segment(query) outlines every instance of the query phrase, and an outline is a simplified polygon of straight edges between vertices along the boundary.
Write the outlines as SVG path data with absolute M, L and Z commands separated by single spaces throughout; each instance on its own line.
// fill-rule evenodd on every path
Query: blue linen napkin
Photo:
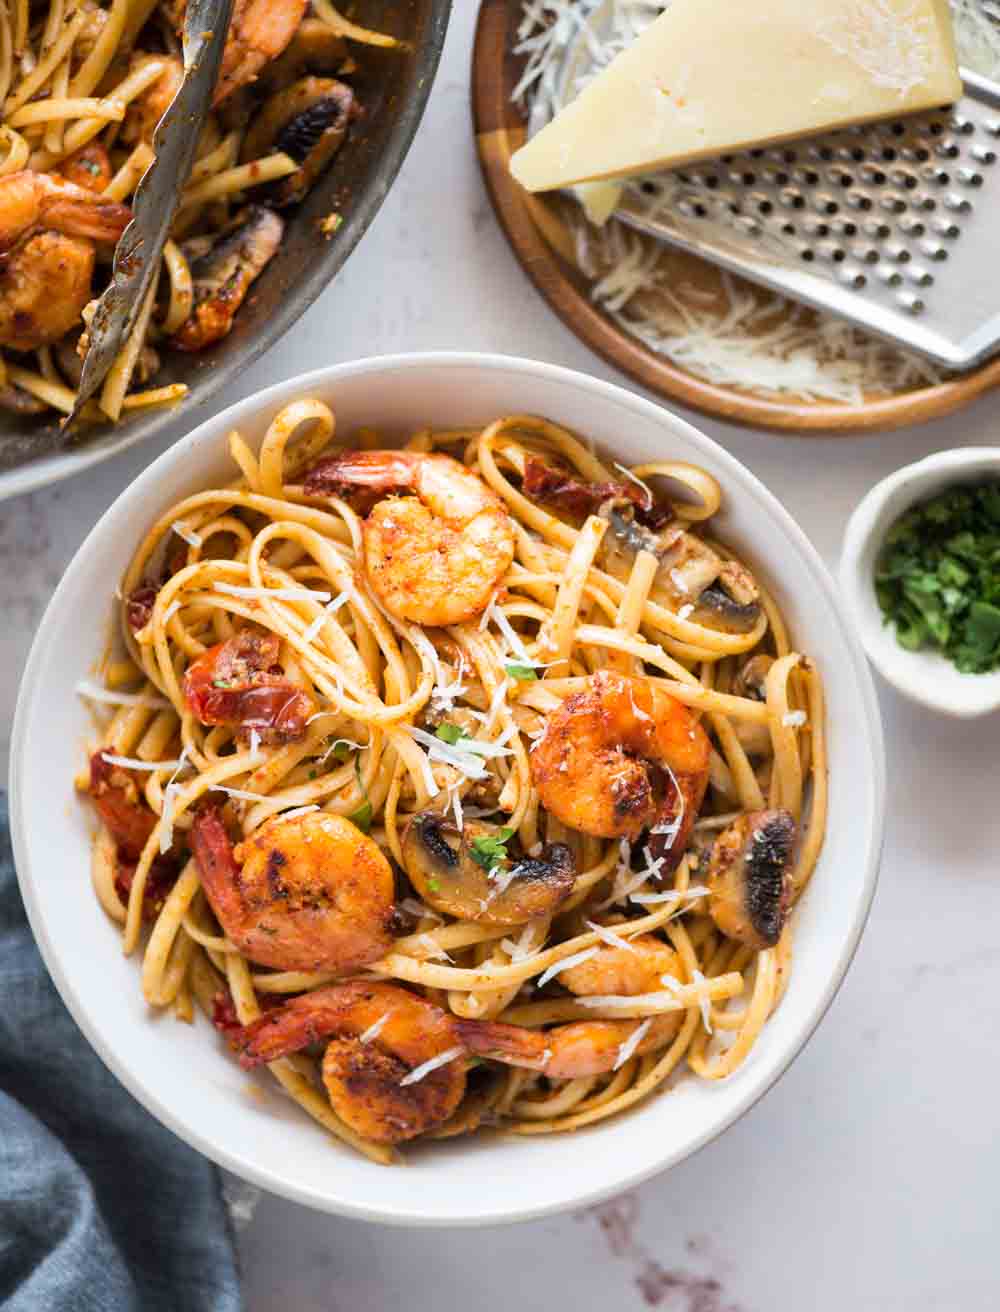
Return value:
M 152 1118 L 113 1077 L 83 1038 L 52 985 L 32 939 L 14 874 L 5 794 L 0 793 L 0 1310 L 10 1312 L 240 1312 L 242 1305 L 231 1230 L 216 1168 Z

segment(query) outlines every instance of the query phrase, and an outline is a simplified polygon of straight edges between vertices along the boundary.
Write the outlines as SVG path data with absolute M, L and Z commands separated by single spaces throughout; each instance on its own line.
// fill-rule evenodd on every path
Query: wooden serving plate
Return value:
M 590 298 L 588 281 L 577 268 L 567 219 L 574 203 L 556 194 L 533 195 L 523 190 L 509 174 L 509 157 L 525 141 L 525 122 L 510 97 L 521 73 L 521 59 L 512 53 L 521 12 L 521 0 L 481 0 L 473 57 L 471 92 L 477 148 L 486 186 L 498 218 L 519 262 L 539 291 L 567 326 L 596 352 L 649 390 L 713 415 L 754 426 L 801 433 L 882 431 L 926 421 L 955 411 L 1000 382 L 1000 358 L 945 383 L 898 392 L 869 394 L 861 405 L 820 401 L 783 394 L 757 394 L 704 381 L 652 351 L 599 309 Z M 710 294 L 725 296 L 717 267 L 694 256 L 665 248 L 663 259 L 673 285 L 691 286 L 703 301 Z M 737 278 L 740 286 L 755 295 L 770 295 Z

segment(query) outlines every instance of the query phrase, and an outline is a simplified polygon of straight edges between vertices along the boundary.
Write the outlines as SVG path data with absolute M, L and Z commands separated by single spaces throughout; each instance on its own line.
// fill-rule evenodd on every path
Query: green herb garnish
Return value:
M 370 833 L 373 817 L 373 808 L 371 802 L 366 799 L 361 806 L 347 816 L 348 820 L 366 834 Z
M 466 730 L 460 726 L 449 722 L 445 722 L 438 726 L 435 732 L 435 736 L 449 745 L 454 745 L 464 738 L 469 738 L 470 736 Z
M 489 872 L 505 864 L 509 858 L 506 848 L 506 843 L 513 837 L 514 831 L 511 827 L 502 827 L 495 836 L 482 836 L 474 838 L 470 845 L 471 854 L 474 860 Z
M 366 834 L 370 832 L 373 818 L 373 808 L 369 798 L 368 792 L 364 784 L 360 769 L 359 759 L 355 756 L 355 773 L 359 789 L 364 797 L 362 804 L 353 812 L 346 816 L 352 823 Z
M 330 749 L 330 754 L 339 762 L 345 762 L 348 758 L 352 749 L 352 744 L 346 740 L 340 739 L 335 740 Z
M 504 665 L 504 669 L 508 676 L 517 681 L 535 681 L 538 677 L 536 670 L 532 666 L 515 663 L 509 663 Z
M 875 592 L 887 623 L 894 623 L 898 643 L 909 651 L 929 646 L 939 648 L 962 673 L 983 673 L 1000 667 L 1000 481 L 975 486 L 956 486 L 906 512 L 891 526 L 875 569 Z
M 437 877 L 430 877 L 427 882 L 428 889 L 432 892 L 438 892 L 441 886 L 440 881 Z

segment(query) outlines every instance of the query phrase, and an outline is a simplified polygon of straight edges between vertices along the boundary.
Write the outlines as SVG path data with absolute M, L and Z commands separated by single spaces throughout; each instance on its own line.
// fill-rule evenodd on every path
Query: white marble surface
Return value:
M 995 999 L 1000 970 L 1000 824 L 997 717 L 969 724 L 951 723 L 911 706 L 879 686 L 888 744 L 890 811 L 881 883 L 869 929 L 839 998 L 810 1045 L 778 1087 L 728 1134 L 674 1171 L 596 1213 L 480 1232 L 408 1232 L 322 1217 L 272 1197 L 263 1199 L 241 1237 L 249 1312 L 360 1312 L 582 1308 L 656 1308 L 676 1312 L 993 1312 L 1000 1304 L 995 1180 L 1000 1112 L 1000 1012 Z M 456 347 L 491 349 L 551 360 L 623 382 L 572 338 L 531 289 L 498 232 L 478 175 L 470 131 L 467 80 L 475 4 L 458 0 L 443 64 L 418 141 L 381 214 L 340 278 L 281 344 L 222 399 L 230 402 L 262 385 L 321 363 L 390 351 Z M 873 482 L 902 463 L 946 446 L 995 443 L 1000 410 L 998 395 L 947 421 L 881 437 L 800 440 L 756 433 L 691 416 L 746 463 L 779 495 L 832 566 L 848 513 Z M 16 687 L 34 628 L 64 565 L 98 515 L 161 447 L 153 444 L 53 489 L 0 506 L 0 753 L 4 770 Z

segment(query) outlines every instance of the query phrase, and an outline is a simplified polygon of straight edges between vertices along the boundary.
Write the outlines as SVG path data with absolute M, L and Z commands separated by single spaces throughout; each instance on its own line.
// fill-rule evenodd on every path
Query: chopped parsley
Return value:
M 347 819 L 367 835 L 370 831 L 374 812 L 370 799 L 361 774 L 359 760 L 355 756 L 355 773 L 359 789 L 363 796 L 363 802 L 356 810 L 348 815 Z
M 503 668 L 509 677 L 517 681 L 536 681 L 538 677 L 536 670 L 531 666 L 518 663 L 506 663 Z
M 456 745 L 461 739 L 470 737 L 467 731 L 459 725 L 447 722 L 438 726 L 435 732 L 435 736 L 449 745 Z
M 489 872 L 498 867 L 506 864 L 509 859 L 505 844 L 513 837 L 514 829 L 509 827 L 502 827 L 495 836 L 480 836 L 472 839 L 469 849 L 474 860 Z
M 330 751 L 335 760 L 342 763 L 347 760 L 354 745 L 343 739 L 337 739 L 332 744 Z
M 898 643 L 909 651 L 936 646 L 962 673 L 983 673 L 1000 667 L 1000 482 L 994 481 L 975 485 L 953 487 L 905 512 L 890 528 L 875 568 L 875 591 L 886 622 L 894 624 Z
M 427 884 L 428 889 L 432 892 L 436 892 L 440 891 L 440 880 L 435 876 L 428 879 Z

